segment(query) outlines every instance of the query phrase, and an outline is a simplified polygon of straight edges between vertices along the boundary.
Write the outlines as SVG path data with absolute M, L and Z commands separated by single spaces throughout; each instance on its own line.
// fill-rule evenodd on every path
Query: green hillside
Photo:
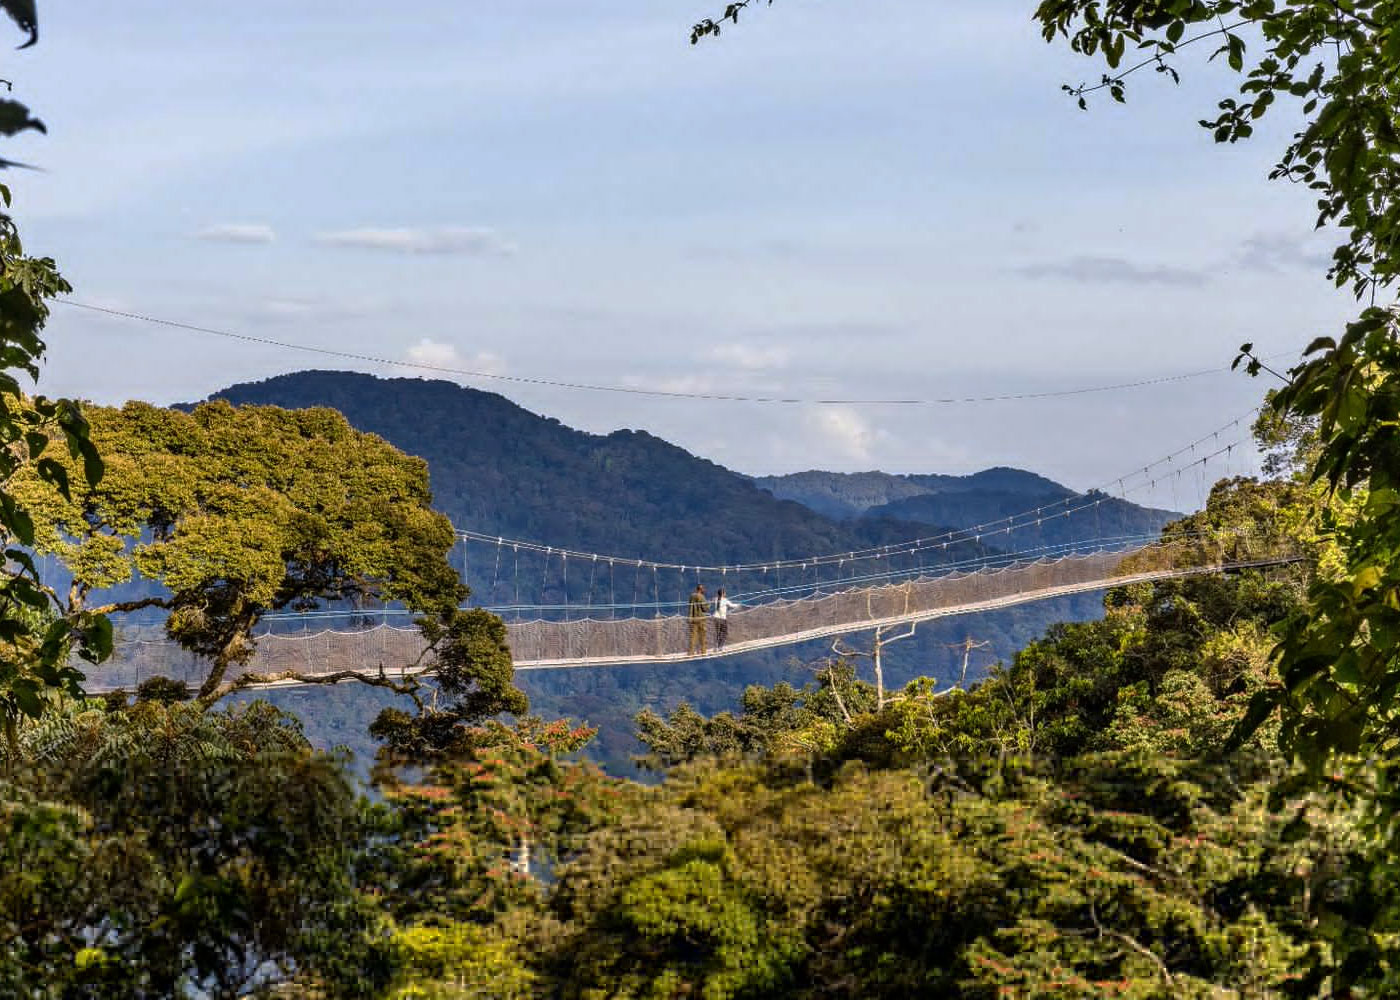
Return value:
M 356 426 L 428 461 L 435 505 L 461 527 L 575 548 L 679 562 L 739 562 L 845 550 L 928 534 L 939 525 L 926 503 L 947 512 L 950 527 L 998 517 L 1075 494 L 1035 473 L 992 468 L 970 476 L 811 473 L 753 481 L 640 430 L 591 435 L 526 410 L 501 396 L 439 381 L 313 370 L 231 387 L 215 395 L 234 403 L 336 407 Z M 810 679 L 809 665 L 830 653 L 829 643 L 818 642 L 706 664 L 521 673 L 520 682 L 542 715 L 580 717 L 601 729 L 590 751 L 614 770 L 630 771 L 629 757 L 639 750 L 630 720 L 643 707 L 665 712 L 684 700 L 709 713 L 734 708 L 745 685 Z M 1098 595 L 1089 595 L 924 624 L 912 640 L 889 647 L 886 670 L 896 685 L 922 673 L 950 681 L 960 672 L 962 653 L 954 646 L 967 637 L 990 644 L 972 658 L 970 676 L 979 677 L 997 659 L 1007 659 L 1056 621 L 1093 619 L 1102 613 Z M 274 696 L 297 711 L 319 744 L 345 743 L 365 755 L 371 751 L 365 728 L 385 699 L 373 692 L 349 689 Z M 479 602 L 560 601 L 564 596 L 558 577 L 527 552 L 502 575 L 481 553 L 465 568 Z M 809 507 L 820 481 L 829 495 L 866 504 L 859 517 L 829 516 Z M 1113 513 L 1138 532 L 1155 530 L 1169 515 L 1114 501 Z M 571 601 L 587 600 L 592 588 L 586 576 L 577 573 L 568 583 Z M 991 550 L 984 544 L 965 543 L 951 548 L 946 558 L 962 558 Z M 809 488 L 793 499 L 771 493 L 775 483 L 806 483 Z M 628 596 L 636 583 L 619 568 L 615 589 Z M 1070 532 L 1095 532 L 1089 519 L 1067 518 Z M 680 597 L 680 579 L 668 584 Z
M 1170 511 L 1148 508 L 1097 492 L 1080 494 L 1041 475 L 1017 469 L 998 467 L 965 476 L 929 475 L 895 475 L 881 472 L 843 473 L 812 471 L 753 480 L 778 499 L 797 501 L 817 512 L 859 527 L 866 522 L 890 520 L 941 528 L 968 528 L 1043 507 L 1047 515 L 1041 523 L 1016 532 L 1012 540 L 996 547 L 1021 549 L 1077 543 L 1093 539 L 1154 534 L 1179 515 Z M 1080 507 L 1093 500 L 1101 500 L 1090 516 L 1055 517 L 1055 512 Z
M 385 379 L 347 372 L 308 371 L 230 387 L 213 395 L 236 404 L 268 404 L 294 408 L 328 406 L 340 411 L 359 429 L 369 431 L 429 463 L 435 505 L 459 526 L 492 535 L 529 539 L 580 549 L 676 562 L 728 563 L 839 551 L 909 537 L 920 529 L 879 519 L 857 525 L 839 523 L 795 502 L 780 500 L 745 477 L 640 430 L 619 430 L 607 435 L 588 434 L 527 410 L 501 396 L 442 381 L 401 378 Z
M 831 517 L 846 519 L 861 517 L 879 508 L 902 501 L 931 495 L 964 494 L 975 496 L 998 493 L 1021 496 L 1033 502 L 1017 510 L 1035 506 L 1044 495 L 1057 499 L 1075 496 L 1073 491 L 1037 474 L 1013 468 L 995 467 L 965 476 L 930 474 L 894 474 L 882 472 L 841 473 L 813 470 L 779 476 L 757 477 L 754 483 L 780 499 L 794 500 Z

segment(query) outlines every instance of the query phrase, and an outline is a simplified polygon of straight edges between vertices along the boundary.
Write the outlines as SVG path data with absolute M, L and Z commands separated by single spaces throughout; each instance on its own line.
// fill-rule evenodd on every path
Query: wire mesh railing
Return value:
M 1235 535 L 1225 538 L 1187 537 L 1120 550 L 1029 559 L 980 568 L 878 581 L 795 598 L 781 598 L 731 611 L 725 646 L 716 647 L 714 622 L 708 618 L 697 622 L 675 611 L 562 620 L 545 617 L 507 622 L 509 642 L 517 669 L 637 663 L 663 663 L 726 656 L 897 624 L 977 612 L 1132 583 L 1294 561 L 1294 556 L 1275 541 Z M 425 643 L 415 627 L 386 622 L 346 629 L 326 628 L 319 619 L 306 618 L 300 631 L 281 631 L 258 636 L 252 658 L 230 669 L 229 681 L 244 673 L 283 677 L 297 675 L 311 678 L 352 670 L 394 674 L 422 664 Z M 110 662 L 88 672 L 98 687 L 131 687 L 154 675 L 199 683 L 209 665 L 166 638 L 160 625 L 119 628 L 116 654 Z

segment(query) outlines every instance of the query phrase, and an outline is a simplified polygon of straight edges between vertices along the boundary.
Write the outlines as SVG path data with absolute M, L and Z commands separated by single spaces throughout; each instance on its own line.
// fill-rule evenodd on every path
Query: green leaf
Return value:
M 31 516 L 26 511 L 15 506 L 10 500 L 5 506 L 3 519 L 6 527 L 19 543 L 26 547 L 32 547 L 34 542 L 34 524 Z
M 1364 567 L 1355 572 L 1352 578 L 1353 595 L 1359 597 L 1364 591 L 1372 589 L 1378 586 L 1382 579 L 1383 573 L 1380 567 L 1372 565 Z
M 1245 714 L 1236 725 L 1227 739 L 1225 748 L 1227 752 L 1233 752 L 1239 749 L 1253 737 L 1263 723 L 1274 714 L 1282 702 L 1284 694 L 1279 688 L 1267 688 L 1256 692 L 1251 699 Z
M 12 549 L 5 550 L 5 557 L 15 563 L 24 571 L 33 577 L 38 577 L 37 569 L 29 552 L 22 549 Z
M 0 135 L 12 136 L 27 130 L 33 130 L 42 133 L 47 133 L 46 126 L 39 119 L 32 117 L 27 107 L 19 102 L 11 99 L 0 99 Z
M 0 0 L 0 6 L 21 29 L 29 33 L 29 40 L 19 47 L 26 48 L 36 43 L 38 38 L 37 10 L 35 0 Z
M 38 719 L 43 715 L 44 703 L 37 686 L 33 681 L 26 678 L 17 678 L 10 685 L 10 693 L 20 711 L 31 718 Z
M 1244 61 L 1245 45 L 1243 39 L 1235 35 L 1228 35 L 1228 52 L 1227 61 L 1231 68 L 1237 72 L 1242 70 Z
M 65 500 L 71 502 L 72 499 L 67 469 L 55 459 L 47 457 L 40 459 L 36 466 L 39 477 L 54 486 Z
M 82 648 L 79 652 L 83 659 L 96 663 L 102 662 L 111 656 L 114 648 L 114 634 L 113 627 L 109 619 L 104 615 L 98 616 L 89 622 L 83 632 Z
M 108 954 L 100 948 L 84 947 L 75 954 L 74 963 L 78 970 L 83 971 L 106 964 L 110 960 Z

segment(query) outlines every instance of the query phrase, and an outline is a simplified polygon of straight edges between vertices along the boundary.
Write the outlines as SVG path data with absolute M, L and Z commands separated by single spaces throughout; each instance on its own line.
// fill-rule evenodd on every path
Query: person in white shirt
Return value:
M 728 618 L 731 611 L 742 606 L 727 598 L 724 589 L 720 588 L 717 592 L 714 604 L 713 616 L 715 624 L 716 650 L 722 650 L 727 642 L 729 622 Z

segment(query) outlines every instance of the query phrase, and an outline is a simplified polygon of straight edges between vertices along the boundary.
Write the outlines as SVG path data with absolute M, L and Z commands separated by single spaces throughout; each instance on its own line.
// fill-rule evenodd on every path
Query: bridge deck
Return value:
M 1207 553 L 1198 548 L 1157 544 L 1125 552 L 1110 552 L 1014 565 L 995 570 L 910 579 L 900 583 L 848 589 L 802 599 L 742 609 L 731 615 L 731 642 L 722 650 L 688 653 L 689 624 L 683 616 L 564 621 L 527 621 L 506 623 L 516 669 L 529 670 L 612 665 L 666 664 L 710 660 L 878 628 L 1001 609 L 1016 605 L 1143 582 L 1270 566 L 1296 561 L 1296 556 L 1245 557 L 1246 553 Z M 358 631 L 262 635 L 253 658 L 235 672 L 275 677 L 296 674 L 310 679 L 350 670 L 397 674 L 420 659 L 424 644 L 417 629 L 381 625 Z M 168 640 L 125 637 L 118 643 L 118 654 L 110 664 L 89 670 L 94 689 L 134 686 L 149 676 L 162 675 L 199 683 L 208 667 Z M 300 683 L 291 676 L 260 687 Z M 707 640 L 713 641 L 711 624 L 706 622 Z

